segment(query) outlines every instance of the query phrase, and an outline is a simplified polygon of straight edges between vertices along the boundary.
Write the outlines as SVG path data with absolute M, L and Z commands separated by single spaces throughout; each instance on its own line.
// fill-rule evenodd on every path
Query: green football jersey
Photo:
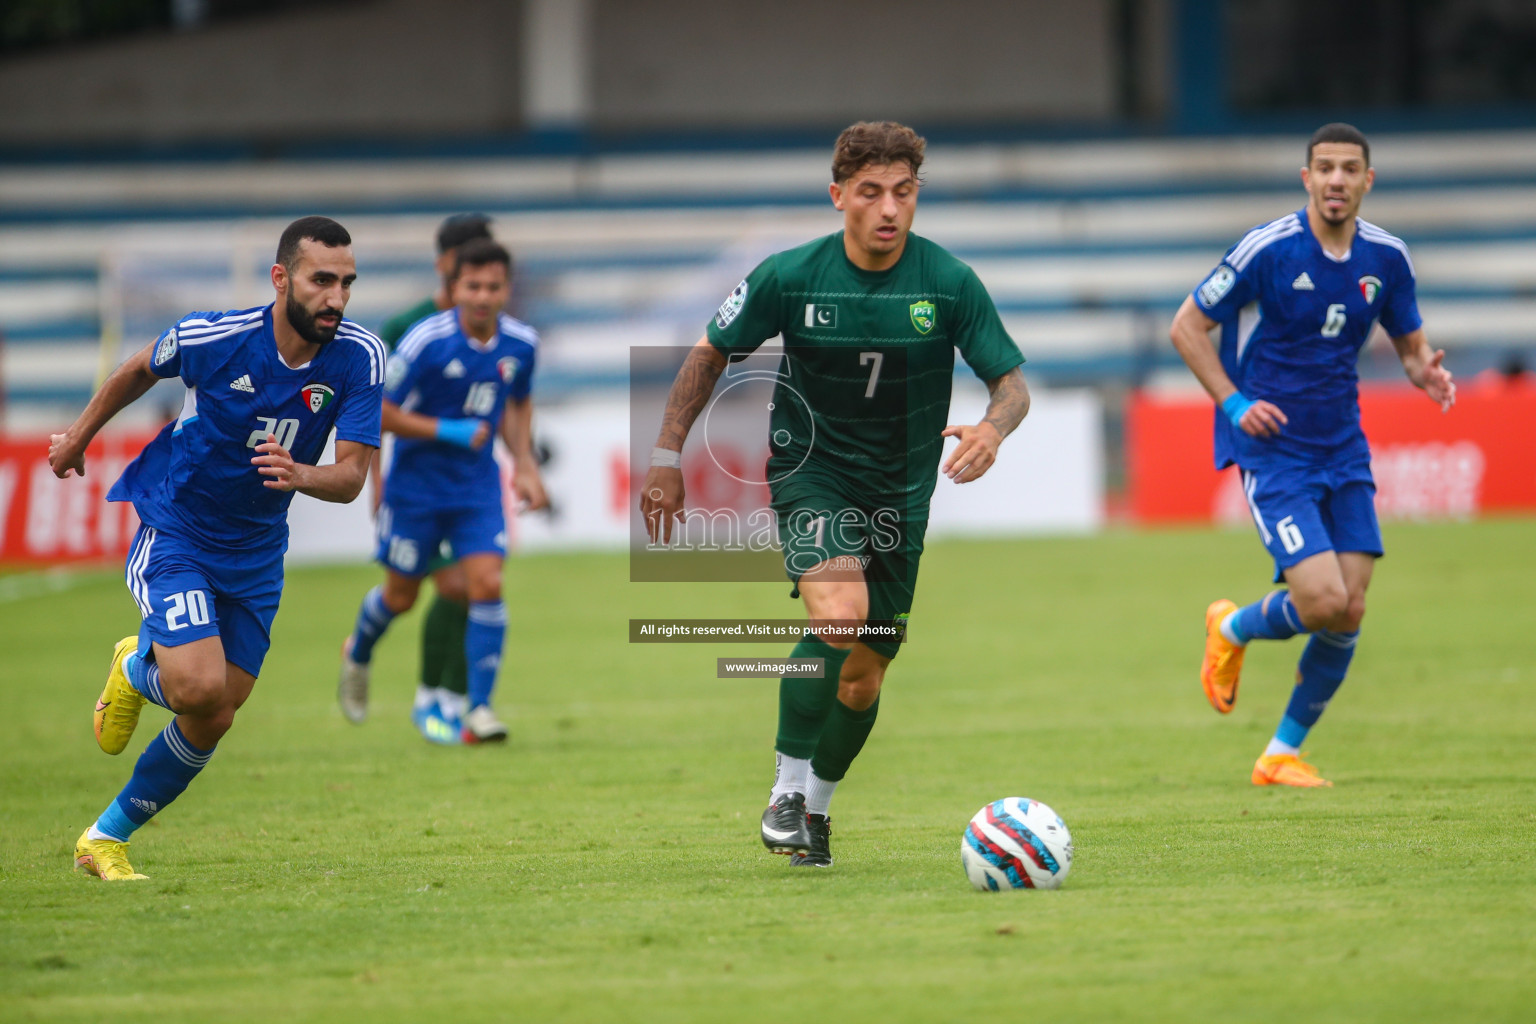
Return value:
M 770 416 L 769 481 L 782 480 L 802 466 L 839 481 L 849 494 L 875 501 L 899 501 L 910 509 L 925 508 L 935 486 L 949 410 L 956 349 L 979 379 L 994 380 L 1025 361 L 1004 327 L 992 301 L 972 269 L 933 242 L 911 233 L 899 262 L 885 271 L 865 271 L 848 260 L 840 232 L 768 257 L 730 294 L 706 329 L 709 342 L 728 357 L 743 358 L 771 338 L 782 334 L 785 352 L 779 367 Z
M 385 321 L 378 332 L 378 337 L 384 342 L 387 349 L 392 352 L 399 340 L 409 328 L 422 319 L 439 311 L 434 299 L 429 297 Z

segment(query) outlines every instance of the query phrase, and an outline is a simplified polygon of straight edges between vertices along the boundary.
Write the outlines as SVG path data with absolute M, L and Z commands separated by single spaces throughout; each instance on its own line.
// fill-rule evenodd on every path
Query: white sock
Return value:
M 815 814 L 825 817 L 828 813 L 830 802 L 838 785 L 838 781 L 830 781 L 821 779 L 812 771 L 809 777 L 806 795 L 806 806 L 808 814 Z
M 441 713 L 448 719 L 461 719 L 469 712 L 467 696 L 439 687 L 434 691 Z
M 94 841 L 106 840 L 114 842 L 119 842 L 114 837 L 110 836 L 99 830 L 94 823 L 87 831 L 88 838 Z
M 1298 755 L 1300 749 L 1283 742 L 1276 737 L 1269 742 L 1264 752 L 1265 756 L 1270 756 L 1279 754 Z
M 810 760 L 792 757 L 775 751 L 776 768 L 775 779 L 770 796 L 771 803 L 781 796 L 791 793 L 805 794 L 807 779 L 810 773 Z
M 1233 611 L 1223 618 L 1219 625 L 1219 632 L 1228 642 L 1240 646 L 1245 646 L 1245 642 L 1239 639 L 1233 628 L 1238 611 Z
M 431 706 L 436 700 L 436 693 L 434 688 L 419 684 L 416 690 L 413 702 L 413 710 L 419 711 Z

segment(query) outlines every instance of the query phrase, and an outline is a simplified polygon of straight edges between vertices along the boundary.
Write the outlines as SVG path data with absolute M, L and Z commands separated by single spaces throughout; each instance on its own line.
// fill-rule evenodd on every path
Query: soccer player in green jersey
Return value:
M 412 720 L 424 737 L 434 743 L 451 744 L 459 742 L 460 721 L 467 710 L 468 667 L 464 655 L 468 615 L 468 592 L 464 571 L 455 561 L 446 540 L 430 564 L 436 594 L 424 617 L 421 645 L 420 680 L 413 703 Z M 479 212 L 450 215 L 440 224 L 436 236 L 438 286 L 434 294 L 385 321 L 377 334 L 391 353 L 402 336 L 419 321 L 453 305 L 451 286 L 457 248 L 474 239 L 492 239 L 489 217 Z M 346 718 L 358 724 L 366 717 L 368 697 L 366 686 L 353 677 L 350 686 L 345 678 L 338 689 L 338 700 Z M 374 507 L 376 511 L 382 491 L 381 459 L 376 451 L 370 469 Z
M 675 378 L 640 500 L 652 542 L 668 543 L 686 502 L 680 455 L 689 432 L 731 359 L 741 359 L 778 334 L 786 346 L 772 401 L 767 476 L 788 575 L 805 603 L 810 625 L 791 657 L 823 660 L 824 679 L 781 679 L 775 780 L 761 826 L 763 844 L 795 866 L 831 866 L 829 801 L 874 726 L 884 674 L 899 649 L 912 603 L 930 501 L 939 470 L 956 483 L 975 481 L 993 465 L 1000 443 L 1023 419 L 1030 404 L 1019 352 L 974 271 L 941 247 L 910 232 L 919 191 L 925 140 L 901 124 L 860 122 L 841 132 L 833 153 L 831 200 L 844 217 L 844 230 L 765 259 L 728 297 Z M 956 349 L 992 395 L 984 420 L 976 425 L 946 426 Z M 945 437 L 958 437 L 958 445 L 940 467 Z

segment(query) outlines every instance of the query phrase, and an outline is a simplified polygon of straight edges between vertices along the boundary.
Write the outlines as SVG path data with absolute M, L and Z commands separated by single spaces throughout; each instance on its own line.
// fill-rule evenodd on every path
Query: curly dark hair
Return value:
M 921 181 L 919 174 L 924 159 L 926 141 L 912 129 L 894 121 L 868 122 L 861 121 L 850 126 L 841 132 L 835 144 L 832 165 L 833 182 L 843 183 L 868 166 L 905 162 L 910 166 L 913 176 Z

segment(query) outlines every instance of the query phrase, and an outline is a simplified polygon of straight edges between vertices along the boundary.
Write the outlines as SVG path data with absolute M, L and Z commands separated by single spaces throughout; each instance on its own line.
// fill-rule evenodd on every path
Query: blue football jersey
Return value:
M 530 326 L 501 313 L 496 336 L 483 344 L 464 335 L 455 307 L 420 320 L 401 339 L 389 361 L 385 397 L 403 410 L 443 419 L 480 418 L 489 423 L 494 441 L 508 398 L 521 400 L 529 396 L 539 336 Z M 490 441 L 477 451 L 432 439 L 397 438 L 385 485 L 385 501 L 396 508 L 453 508 L 501 507 L 500 477 Z
M 1219 468 L 1234 462 L 1251 469 L 1278 463 L 1316 463 L 1370 457 L 1359 418 L 1357 361 L 1361 350 L 1378 320 L 1391 337 L 1399 337 L 1420 328 L 1413 265 L 1403 241 L 1360 218 L 1350 253 L 1338 260 L 1321 249 L 1303 209 L 1249 231 L 1193 293 L 1194 302 L 1221 327 L 1220 357 L 1226 371 L 1246 398 L 1273 402 L 1289 419 L 1278 438 L 1256 439 L 1232 426 L 1220 409 L 1216 414 L 1216 463 Z
M 188 537 L 203 546 L 251 550 L 287 542 L 287 510 L 294 494 L 262 486 L 265 478 L 250 460 L 258 454 L 253 449 L 272 433 L 297 462 L 316 464 L 334 427 L 338 439 L 378 447 L 386 354 L 379 339 L 346 318 L 311 362 L 291 368 L 279 354 L 273 333 L 272 305 L 247 310 L 191 313 L 158 337 L 150 367 L 161 378 L 180 377 L 188 388 L 181 413 L 130 464 L 108 494 L 108 501 L 132 501 L 140 518 L 151 526 Z

